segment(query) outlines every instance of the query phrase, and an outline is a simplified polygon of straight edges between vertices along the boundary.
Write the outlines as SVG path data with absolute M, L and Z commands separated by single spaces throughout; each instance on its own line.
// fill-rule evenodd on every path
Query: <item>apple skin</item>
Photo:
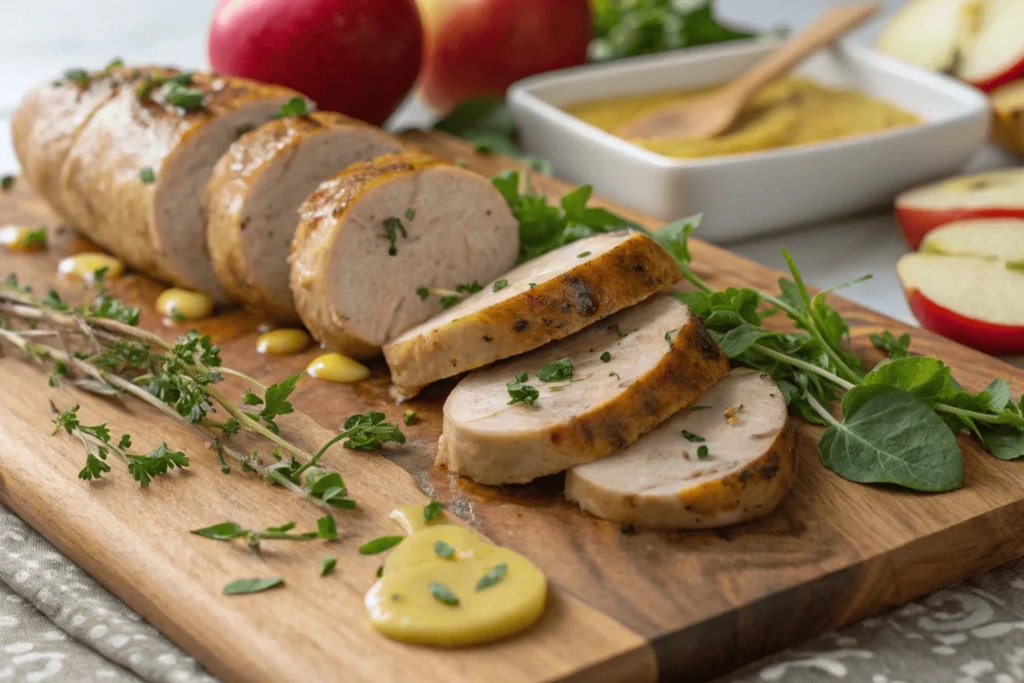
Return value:
M 949 339 L 991 355 L 1015 355 L 1024 353 L 1024 326 L 1001 325 L 971 318 L 940 305 L 926 296 L 920 290 L 904 288 L 904 292 L 911 311 L 924 328 Z
M 378 125 L 385 121 L 413 86 L 421 65 L 423 45 L 423 32 L 415 0 L 220 0 L 215 10 L 208 36 L 208 56 L 213 69 L 223 74 L 288 86 L 311 98 L 320 109 L 339 112 Z
M 1024 54 L 1021 54 L 1013 65 L 1004 71 L 984 80 L 970 81 L 970 84 L 987 93 L 997 89 L 1014 81 L 1024 78 Z
M 427 38 L 420 84 L 420 93 L 427 105 L 444 114 L 465 98 L 483 96 L 501 96 L 512 83 L 531 75 L 582 64 L 586 61 L 588 45 L 593 33 L 590 0 L 418 0 Z
M 896 219 L 900 226 L 903 237 L 911 249 L 917 250 L 926 235 L 934 229 L 955 221 L 994 218 L 1017 218 L 1024 219 L 1024 208 L 955 208 L 927 209 L 902 206 L 897 202 L 895 209 Z

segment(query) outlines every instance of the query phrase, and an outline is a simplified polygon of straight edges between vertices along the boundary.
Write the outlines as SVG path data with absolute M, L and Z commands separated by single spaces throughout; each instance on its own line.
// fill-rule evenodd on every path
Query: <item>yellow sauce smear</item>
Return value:
M 177 321 L 192 320 L 198 320 L 209 316 L 213 310 L 213 300 L 207 295 L 200 292 L 195 292 L 178 288 L 171 288 L 166 290 L 157 298 L 155 306 L 157 312 L 164 316 Z
M 637 145 L 666 156 L 678 158 L 696 158 L 752 152 L 784 147 L 809 144 L 882 131 L 896 127 L 921 123 L 919 118 L 890 104 L 856 91 L 824 87 L 806 78 L 783 78 L 763 88 L 745 108 L 730 130 L 707 141 L 667 137 L 629 140 Z M 688 100 L 705 93 L 710 89 L 665 92 L 592 101 L 565 107 L 567 112 L 596 127 L 611 132 L 621 124 L 637 116 L 672 102 Z
M 58 265 L 58 275 L 63 278 L 76 279 L 91 283 L 95 281 L 95 273 L 99 270 L 105 268 L 105 280 L 109 281 L 120 276 L 124 270 L 124 263 L 116 258 L 107 254 L 96 252 L 84 252 L 62 259 Z
M 346 356 L 336 353 L 329 353 L 320 356 L 313 360 L 307 368 L 307 372 L 310 376 L 315 378 L 338 383 L 349 383 L 363 380 L 370 376 L 369 368 Z
M 538 619 L 543 612 L 547 595 L 546 578 L 538 568 L 521 555 L 492 544 L 475 532 L 456 525 L 436 524 L 416 531 L 394 548 L 384 565 L 383 574 L 366 595 L 365 606 L 372 626 L 386 636 L 405 642 L 445 647 L 469 646 L 502 638 L 522 630 Z
M 263 333 L 257 338 L 257 351 L 262 354 L 281 355 L 287 355 L 300 353 L 312 345 L 312 338 L 304 329 L 282 328 Z
M 28 226 L 12 225 L 0 226 L 0 246 L 15 251 L 38 251 L 46 248 L 46 233 L 44 228 L 33 228 Z

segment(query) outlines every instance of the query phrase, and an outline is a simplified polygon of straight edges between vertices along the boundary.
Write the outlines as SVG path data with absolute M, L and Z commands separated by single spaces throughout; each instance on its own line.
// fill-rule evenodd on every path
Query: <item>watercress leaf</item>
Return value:
M 223 593 L 229 595 L 238 595 L 255 593 L 265 591 L 284 584 L 284 579 L 279 577 L 273 577 L 269 578 L 245 579 L 234 580 L 223 588 Z
M 702 218 L 701 213 L 671 222 L 651 233 L 652 237 L 681 264 L 688 265 L 691 261 L 691 256 L 688 246 L 688 237 L 699 225 Z
M 909 348 L 911 341 L 909 333 L 905 333 L 897 338 L 888 330 L 884 330 L 879 334 L 872 334 L 868 336 L 874 347 L 886 351 L 891 360 L 909 357 Z
M 673 295 L 677 300 L 688 306 L 692 313 L 703 318 L 710 312 L 712 305 L 711 298 L 707 293 L 700 291 L 684 291 Z
M 1002 460 L 1015 460 L 1024 457 L 1024 432 L 1019 428 L 1009 425 L 1000 425 L 992 429 L 986 429 L 981 432 L 982 445 L 995 457 Z
M 722 349 L 729 358 L 736 358 L 762 339 L 774 336 L 776 334 L 766 329 L 744 323 L 728 331 L 719 343 Z
M 993 410 L 998 412 L 1003 410 L 1010 401 L 1010 386 L 1008 382 L 1001 378 L 994 378 L 983 391 L 988 395 L 990 404 Z
M 964 475 L 962 455 L 955 438 L 945 424 L 928 404 L 906 391 L 896 390 L 873 397 L 862 405 L 850 419 L 829 426 L 819 439 L 819 450 L 823 463 L 845 479 L 861 483 L 888 483 L 919 491 L 936 492 L 953 490 L 963 485 Z
M 843 396 L 841 403 L 841 409 L 844 419 L 849 419 L 855 415 L 867 402 L 878 396 L 895 391 L 899 391 L 899 389 L 890 385 L 882 384 L 867 384 L 855 386 Z
M 921 356 L 917 356 L 882 362 L 863 378 L 864 385 L 883 384 L 900 388 L 920 398 L 928 399 L 937 396 L 947 387 L 950 374 L 949 368 L 937 359 Z

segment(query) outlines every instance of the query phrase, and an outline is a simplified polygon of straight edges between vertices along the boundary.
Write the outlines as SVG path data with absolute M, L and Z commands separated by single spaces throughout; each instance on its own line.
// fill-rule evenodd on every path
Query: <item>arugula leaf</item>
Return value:
M 506 383 L 507 390 L 511 398 L 507 405 L 512 405 L 520 402 L 532 406 L 539 397 L 539 391 L 535 388 L 527 384 L 529 378 L 527 372 L 519 372 L 514 380 Z
M 567 356 L 542 366 L 538 372 L 537 376 L 541 381 L 548 382 L 566 381 L 572 379 L 574 371 L 574 366 Z

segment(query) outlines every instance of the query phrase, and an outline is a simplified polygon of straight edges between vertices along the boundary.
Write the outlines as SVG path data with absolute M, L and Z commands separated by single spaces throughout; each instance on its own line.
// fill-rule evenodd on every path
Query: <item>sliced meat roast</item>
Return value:
M 658 294 L 567 338 L 467 375 L 453 390 L 445 403 L 437 463 L 485 485 L 523 483 L 601 458 L 628 445 L 690 403 L 729 372 L 729 362 L 697 317 L 670 295 Z M 507 384 L 521 373 L 527 374 L 527 383 L 540 393 L 532 404 L 511 403 Z
M 326 181 L 300 206 L 300 222 L 292 244 L 290 284 L 299 316 L 314 337 L 327 346 L 360 359 L 378 354 L 383 343 L 442 310 L 438 297 L 421 298 L 416 291 L 426 288 L 450 290 L 476 282 L 488 282 L 513 266 L 519 250 L 518 223 L 502 196 L 488 179 L 466 169 L 418 154 L 394 154 L 355 164 Z
M 538 348 L 551 341 L 566 337 L 603 318 L 640 301 L 683 277 L 673 257 L 647 235 L 630 229 L 592 236 L 559 248 L 523 264 L 441 314 L 391 340 L 384 349 L 396 394 L 401 398 L 413 397 L 421 388 L 433 382 Z
M 398 140 L 377 128 L 334 112 L 314 112 L 305 117 L 289 116 L 271 121 L 240 137 L 216 165 L 204 197 L 208 247 L 218 281 L 231 297 L 252 310 L 289 323 L 298 319 L 289 285 L 288 251 L 299 220 L 298 207 L 323 181 L 353 163 L 401 150 Z
M 62 78 L 35 88 L 26 95 L 12 117 L 11 128 L 14 147 L 21 166 L 21 174 L 41 197 L 46 200 L 61 217 L 67 219 L 60 189 L 60 177 L 64 162 L 81 129 L 87 124 L 95 112 L 123 87 L 132 88 L 135 83 L 149 78 L 156 72 L 174 75 L 176 70 L 153 67 L 126 68 L 119 66 L 112 66 L 102 71 L 87 72 L 75 70 L 69 72 Z
M 660 529 L 698 529 L 725 526 L 764 517 L 777 506 L 793 484 L 797 467 L 794 434 L 787 422 L 787 406 L 780 391 L 768 375 L 747 369 L 737 369 L 698 399 L 689 409 L 683 410 L 618 454 L 568 470 L 564 495 L 592 514 L 610 521 Z
M 285 88 L 207 74 L 197 73 L 137 81 L 132 88 L 121 88 L 84 124 L 64 162 L 60 178 L 61 199 L 74 228 L 139 271 L 185 288 L 209 293 L 220 301 L 227 298 L 217 283 L 206 247 L 202 195 L 215 163 L 243 131 L 269 120 L 295 92 Z

